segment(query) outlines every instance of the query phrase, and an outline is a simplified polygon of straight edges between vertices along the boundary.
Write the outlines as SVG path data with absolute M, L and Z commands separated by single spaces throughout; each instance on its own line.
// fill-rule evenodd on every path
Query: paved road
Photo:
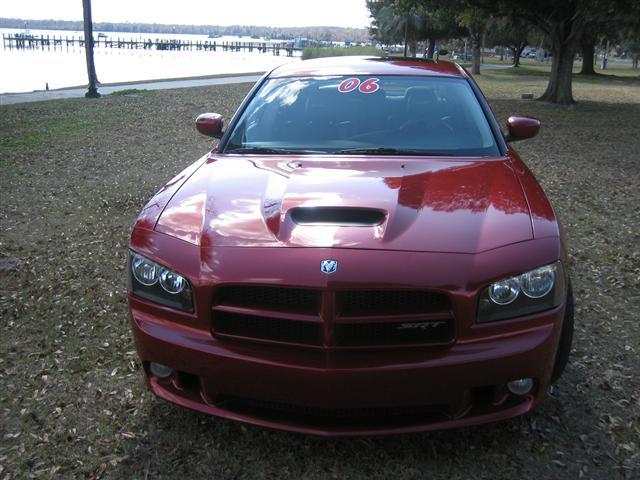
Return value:
M 104 95 L 108 94 L 121 90 L 134 88 L 151 90 L 196 87 L 200 86 L 217 85 L 240 83 L 253 83 L 260 78 L 261 74 L 246 74 L 248 75 L 228 76 L 179 80 L 152 81 L 99 87 L 99 92 Z M 34 102 L 47 100 L 84 97 L 86 91 L 86 87 L 80 88 L 72 88 L 24 93 L 14 93 L 0 94 L 0 105 L 7 105 L 19 103 Z M 493 64 L 481 64 L 481 70 L 488 70 L 511 68 L 511 65 Z
M 196 87 L 201 86 L 243 83 L 253 83 L 259 79 L 261 75 L 257 74 L 244 75 L 180 80 L 174 80 L 143 82 L 110 86 L 102 86 L 98 89 L 101 94 L 106 95 L 121 90 L 134 88 L 151 90 Z M 19 103 L 34 102 L 47 100 L 84 97 L 87 90 L 85 86 L 84 88 L 71 88 L 56 90 L 40 91 L 25 93 L 9 93 L 0 95 L 0 105 L 7 105 Z

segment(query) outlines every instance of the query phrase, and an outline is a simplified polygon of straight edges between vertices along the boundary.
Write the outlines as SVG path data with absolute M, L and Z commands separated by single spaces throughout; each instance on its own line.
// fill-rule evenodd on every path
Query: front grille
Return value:
M 214 292 L 212 312 L 212 329 L 214 334 L 266 341 L 281 342 L 331 348 L 401 345 L 436 344 L 450 342 L 454 336 L 454 326 L 449 298 L 445 295 L 433 292 L 409 290 L 328 290 L 324 292 L 318 289 L 270 286 L 242 285 L 219 286 Z M 321 299 L 336 307 L 322 309 Z
M 443 311 L 449 309 L 449 300 L 445 295 L 432 292 L 405 290 L 351 290 L 342 292 L 339 297 L 339 306 L 342 316 L 374 315 L 428 313 Z
M 415 322 L 372 323 L 358 324 L 336 324 L 335 329 L 335 345 L 342 346 L 384 345 L 405 344 L 441 343 L 450 341 L 453 336 L 453 322 L 445 320 L 427 320 Z
M 317 345 L 321 343 L 321 325 L 317 323 L 289 320 L 252 315 L 223 312 L 217 312 L 215 316 L 214 331 L 219 334 L 295 343 Z
M 293 311 L 317 313 L 319 306 L 319 300 L 320 296 L 318 290 L 297 288 L 262 286 L 235 286 L 223 286 L 216 289 L 214 296 L 214 303 L 218 305 L 230 305 L 278 311 Z
M 376 427 L 377 426 L 434 422 L 448 417 L 448 408 L 444 405 L 380 407 L 350 408 L 331 408 L 301 405 L 224 395 L 219 395 L 216 400 L 216 405 L 225 409 L 254 416 L 276 420 L 292 421 L 308 425 L 321 426 L 337 426 L 341 427 L 360 426 Z

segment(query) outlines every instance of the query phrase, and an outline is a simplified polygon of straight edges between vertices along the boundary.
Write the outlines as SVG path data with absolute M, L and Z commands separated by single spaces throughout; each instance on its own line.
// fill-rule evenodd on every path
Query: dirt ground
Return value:
M 521 93 L 544 88 L 544 78 L 498 73 L 480 79 L 501 122 L 514 113 L 539 116 L 545 126 L 537 138 L 516 145 L 553 201 L 569 240 L 576 305 L 576 334 L 570 363 L 554 394 L 529 416 L 498 424 L 438 433 L 352 439 L 322 439 L 251 427 L 181 409 L 153 398 L 146 390 L 129 331 L 124 270 L 128 236 L 136 214 L 154 191 L 211 147 L 210 141 L 196 133 L 192 120 L 203 111 L 219 111 L 228 119 L 247 91 L 248 85 L 212 87 L 109 96 L 96 101 L 80 99 L 0 107 L 0 188 L 0 479 L 27 478 L 260 478 L 297 479 L 356 478 L 377 479 L 574 478 L 597 479 L 640 478 L 640 80 L 576 80 L 577 105 L 567 108 L 518 99 Z

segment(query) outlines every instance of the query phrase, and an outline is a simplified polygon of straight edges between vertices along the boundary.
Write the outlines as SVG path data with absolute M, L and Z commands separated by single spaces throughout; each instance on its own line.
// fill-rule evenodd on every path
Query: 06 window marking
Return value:
M 375 77 L 369 78 L 361 82 L 358 78 L 352 77 L 346 79 L 342 81 L 338 87 L 338 91 L 341 93 L 349 93 L 355 91 L 357 88 L 360 93 L 367 94 L 373 93 L 377 91 L 380 87 L 378 83 L 380 79 Z

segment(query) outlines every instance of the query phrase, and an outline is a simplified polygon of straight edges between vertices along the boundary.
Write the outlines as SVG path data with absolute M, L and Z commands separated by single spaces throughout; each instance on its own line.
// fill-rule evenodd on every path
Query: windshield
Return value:
M 485 114 L 466 79 L 419 76 L 370 76 L 279 78 L 268 80 L 252 98 L 236 124 L 224 149 L 224 153 L 298 153 L 411 155 L 498 156 L 499 152 Z

